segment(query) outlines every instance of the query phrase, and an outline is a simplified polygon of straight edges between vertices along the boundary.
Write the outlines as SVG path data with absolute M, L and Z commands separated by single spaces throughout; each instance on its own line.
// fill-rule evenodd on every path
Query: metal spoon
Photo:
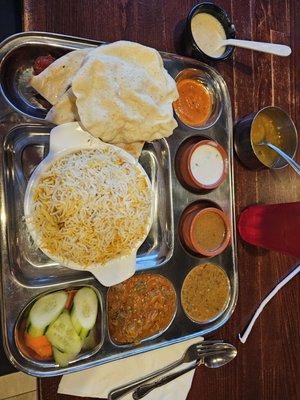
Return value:
M 213 355 L 209 355 L 199 360 L 191 366 L 183 370 L 172 373 L 157 380 L 149 383 L 143 384 L 136 389 L 133 394 L 133 399 L 137 400 L 142 398 L 148 394 L 154 389 L 162 386 L 168 383 L 194 369 L 200 365 L 204 365 L 209 368 L 217 368 L 222 366 L 228 363 L 236 357 L 237 353 L 236 348 L 232 345 L 228 345 L 227 350 L 222 350 L 218 353 Z
M 289 56 L 291 53 L 291 48 L 288 46 L 279 44 L 275 44 L 266 42 L 259 42 L 244 40 L 232 39 L 229 39 L 225 40 L 221 40 L 218 44 L 218 49 L 219 47 L 228 46 L 234 46 L 248 49 L 263 52 L 280 56 Z
M 156 378 L 160 377 L 183 364 L 187 364 L 189 365 L 198 361 L 209 355 L 213 355 L 218 354 L 222 351 L 226 350 L 231 345 L 222 341 L 224 340 L 205 340 L 198 343 L 193 343 L 185 350 L 183 354 L 179 359 L 172 363 L 165 366 L 164 367 L 149 374 L 119 387 L 111 391 L 108 396 L 108 400 L 118 400 L 122 398 L 129 393 L 133 392 L 137 388 L 143 384 L 152 381 Z
M 267 141 L 263 141 L 258 144 L 260 146 L 267 146 L 273 150 L 277 153 L 283 158 L 284 158 L 287 163 L 300 175 L 300 165 L 293 159 L 283 151 L 276 146 L 271 143 L 265 142 Z

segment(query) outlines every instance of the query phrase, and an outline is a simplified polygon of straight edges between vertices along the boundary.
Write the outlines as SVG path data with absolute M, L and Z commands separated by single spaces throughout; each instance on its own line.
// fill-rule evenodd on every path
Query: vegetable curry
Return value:
M 130 343 L 137 343 L 162 331 L 171 323 L 176 310 L 176 296 L 175 291 L 171 283 L 167 279 L 160 275 L 152 274 L 141 274 L 133 277 L 122 283 L 110 288 L 108 292 L 108 312 L 109 330 L 111 338 L 116 342 L 121 344 Z

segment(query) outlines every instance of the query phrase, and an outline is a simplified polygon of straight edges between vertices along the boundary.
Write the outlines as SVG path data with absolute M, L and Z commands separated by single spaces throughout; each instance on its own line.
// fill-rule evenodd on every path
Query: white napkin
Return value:
M 198 338 L 186 341 L 170 346 L 134 356 L 75 373 L 63 376 L 59 385 L 58 392 L 59 393 L 77 396 L 88 397 L 107 398 L 110 391 L 131 381 L 140 378 L 173 362 L 180 358 L 188 347 L 192 344 L 202 341 L 203 337 Z M 148 400 L 184 400 L 187 396 L 193 380 L 194 370 L 165 385 L 150 392 L 145 398 Z M 123 399 L 132 399 L 132 395 L 130 394 Z

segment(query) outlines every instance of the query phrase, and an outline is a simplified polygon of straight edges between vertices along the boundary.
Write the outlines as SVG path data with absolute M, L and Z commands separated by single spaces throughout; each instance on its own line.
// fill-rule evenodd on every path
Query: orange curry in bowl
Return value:
M 112 340 L 119 344 L 127 344 L 138 343 L 142 340 L 153 336 L 165 330 L 171 323 L 176 312 L 177 305 L 175 289 L 169 280 L 161 275 L 147 273 L 136 275 L 122 283 L 108 289 L 107 300 L 109 333 Z
M 212 100 L 211 95 L 207 87 L 200 81 L 195 79 L 186 78 L 178 81 L 177 86 L 179 97 L 173 104 L 176 113 L 183 123 L 192 126 L 200 126 L 206 123 L 210 116 L 212 111 Z

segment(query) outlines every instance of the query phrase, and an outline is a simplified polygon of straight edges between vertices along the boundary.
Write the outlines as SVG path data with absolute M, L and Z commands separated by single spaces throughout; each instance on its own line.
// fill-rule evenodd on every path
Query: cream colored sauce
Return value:
M 190 165 L 192 174 L 197 181 L 202 184 L 207 185 L 211 185 L 216 183 L 221 177 L 223 173 L 224 168 L 224 164 L 223 159 L 218 149 L 210 145 L 206 144 L 196 148 L 191 157 Z
M 224 29 L 222 25 L 216 18 L 211 15 L 207 13 L 198 13 L 192 18 L 191 25 L 192 34 L 196 43 L 203 52 L 209 56 L 216 58 L 221 56 L 225 51 L 225 46 L 219 47 L 219 45 L 222 41 L 226 39 L 226 35 Z

